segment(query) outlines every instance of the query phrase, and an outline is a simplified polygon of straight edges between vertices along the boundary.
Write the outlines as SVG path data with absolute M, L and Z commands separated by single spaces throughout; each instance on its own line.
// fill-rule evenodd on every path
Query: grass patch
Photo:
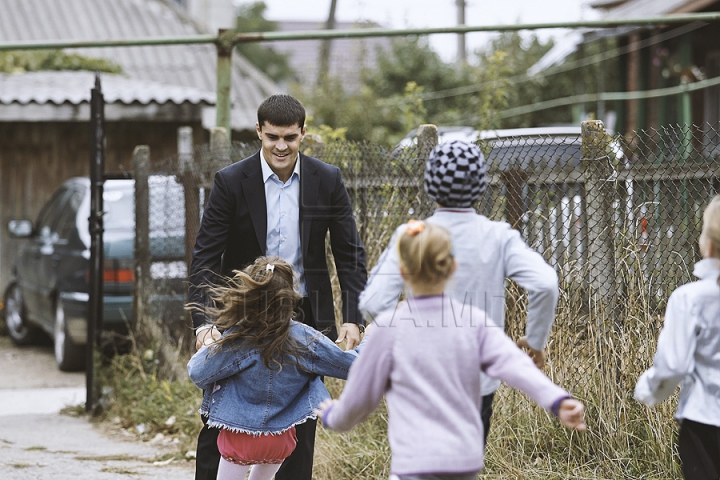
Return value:
M 47 450 L 47 448 L 43 446 L 31 446 L 24 449 L 27 451 L 43 451 Z
M 74 417 L 81 417 L 86 414 L 85 405 L 86 404 L 82 403 L 77 405 L 70 405 L 65 407 L 61 409 L 59 413 L 63 415 Z
M 188 450 L 195 450 L 197 436 L 202 426 L 198 411 L 202 398 L 202 392 L 187 377 L 177 380 L 163 379 L 158 373 L 158 364 L 147 353 L 141 356 L 132 353 L 114 357 L 99 370 L 98 376 L 103 392 L 101 403 L 104 407 L 99 414 L 100 420 L 138 435 L 142 440 L 149 440 L 160 433 L 169 438 L 168 443 L 174 446 L 176 453 L 171 455 L 176 459 L 184 459 Z M 168 458 L 163 454 L 163 460 Z
M 73 457 L 77 460 L 84 461 L 97 461 L 101 462 L 118 461 L 134 461 L 138 459 L 133 456 L 126 454 L 119 454 L 117 455 L 108 455 L 86 456 L 81 455 Z
M 111 473 L 129 475 L 136 475 L 137 473 L 136 471 L 124 468 L 118 467 L 105 467 L 101 469 L 101 472 L 107 473 Z
M 11 467 L 17 469 L 23 469 L 30 468 L 36 466 L 35 464 L 31 464 L 22 462 L 18 462 L 18 463 L 7 464 Z

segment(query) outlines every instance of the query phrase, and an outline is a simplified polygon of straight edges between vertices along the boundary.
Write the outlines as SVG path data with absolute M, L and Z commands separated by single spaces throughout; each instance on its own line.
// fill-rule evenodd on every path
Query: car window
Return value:
M 72 190 L 69 194 L 63 210 L 59 217 L 57 225 L 57 233 L 61 239 L 69 239 L 74 232 L 76 232 L 76 220 L 77 214 L 83 199 L 83 192 L 76 190 Z
M 110 229 L 134 229 L 135 224 L 134 201 L 134 192 L 133 185 L 129 183 L 125 188 L 105 189 L 103 195 L 103 204 L 105 212 L 104 219 L 104 227 Z
M 505 144 L 501 142 L 496 142 L 487 156 L 488 163 L 496 168 L 503 170 L 513 167 L 520 168 L 527 168 L 533 166 L 538 166 L 542 163 L 550 167 L 571 165 L 575 167 L 579 166 L 582 155 L 580 144 L 563 143 L 559 144 L 555 143 L 535 144 L 530 143 L 524 144 Z
M 61 187 L 43 207 L 38 217 L 36 224 L 36 231 L 40 233 L 44 231 L 48 233 L 52 231 L 59 220 L 59 216 L 66 203 L 69 194 L 68 187 Z

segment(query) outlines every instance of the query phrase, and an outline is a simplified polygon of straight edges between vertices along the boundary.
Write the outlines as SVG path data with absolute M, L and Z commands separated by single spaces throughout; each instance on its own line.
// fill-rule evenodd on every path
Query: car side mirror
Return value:
M 32 234 L 33 230 L 33 223 L 29 220 L 10 220 L 8 223 L 8 231 L 12 237 L 20 238 L 24 238 L 28 237 Z

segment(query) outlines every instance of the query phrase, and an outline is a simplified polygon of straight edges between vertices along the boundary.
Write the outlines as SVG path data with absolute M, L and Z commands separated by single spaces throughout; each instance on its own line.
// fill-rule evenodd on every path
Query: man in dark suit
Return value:
M 291 263 L 300 276 L 300 288 L 303 298 L 297 316 L 299 320 L 324 332 L 339 343 L 345 340 L 348 350 L 359 344 L 363 321 L 358 309 L 358 298 L 365 285 L 367 276 L 364 248 L 359 238 L 349 198 L 338 168 L 300 153 L 299 148 L 305 132 L 305 109 L 298 100 L 288 95 L 274 95 L 263 102 L 258 109 L 257 133 L 262 143 L 260 151 L 217 172 L 197 236 L 190 272 L 190 301 L 205 304 L 207 300 L 203 286 L 216 283 L 236 269 L 241 269 L 262 255 L 276 255 Z M 309 421 L 296 426 L 298 445 L 275 476 L 279 480 L 311 480 L 316 421 Z M 216 443 L 218 429 L 209 429 L 205 425 L 198 438 L 196 480 L 215 480 L 220 457 Z M 328 232 L 342 293 L 344 323 L 337 333 L 331 285 L 326 259 L 325 240 Z M 193 313 L 197 349 L 221 335 L 201 314 Z

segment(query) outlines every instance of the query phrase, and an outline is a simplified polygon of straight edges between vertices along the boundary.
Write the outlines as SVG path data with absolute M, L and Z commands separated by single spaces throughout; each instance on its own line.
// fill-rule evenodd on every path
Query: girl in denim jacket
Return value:
M 201 413 L 208 417 L 208 426 L 219 428 L 218 445 L 221 456 L 217 480 L 235 479 L 242 480 L 250 469 L 250 480 L 271 479 L 296 446 L 295 426 L 317 416 L 312 412 L 324 400 L 330 398 L 320 376 L 347 378 L 349 368 L 362 346 L 350 351 L 343 351 L 321 333 L 310 327 L 292 320 L 294 310 L 301 297 L 294 289 L 294 277 L 291 265 L 278 257 L 261 257 L 242 271 L 238 271 L 226 284 L 210 289 L 214 307 L 192 305 L 188 308 L 203 310 L 223 334 L 219 340 L 198 350 L 188 363 L 189 376 L 196 385 L 204 390 Z

